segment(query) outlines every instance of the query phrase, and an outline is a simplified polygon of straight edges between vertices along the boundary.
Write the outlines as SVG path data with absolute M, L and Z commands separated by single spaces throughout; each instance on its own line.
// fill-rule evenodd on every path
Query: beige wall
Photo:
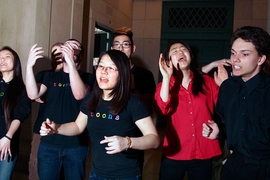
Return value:
M 25 68 L 30 48 L 36 43 L 43 48 L 45 58 L 37 61 L 34 69 L 36 73 L 41 70 L 50 69 L 50 63 L 47 58 L 50 54 L 50 46 L 56 42 L 60 41 L 62 42 L 72 37 L 81 40 L 82 34 L 82 18 L 83 0 L 25 0 L 21 1 L 15 0 L 0 0 L 0 47 L 7 45 L 11 46 L 19 55 L 22 63 L 22 68 L 23 76 L 25 76 Z M 32 113 L 28 120 L 23 123 L 21 137 L 22 142 L 21 155 L 29 156 L 30 148 L 30 144 L 32 136 L 32 127 L 35 121 L 37 115 L 38 107 L 37 103 L 32 103 Z M 22 168 L 28 165 L 24 164 Z M 17 166 L 21 166 L 19 162 Z

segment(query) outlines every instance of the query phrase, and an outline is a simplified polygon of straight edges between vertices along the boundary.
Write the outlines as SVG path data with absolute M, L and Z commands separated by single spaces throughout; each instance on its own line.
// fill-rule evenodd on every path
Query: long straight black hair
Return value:
M 4 107 L 4 113 L 6 125 L 7 129 L 9 129 L 12 119 L 13 112 L 20 97 L 24 88 L 24 84 L 22 76 L 21 64 L 20 59 L 18 55 L 12 48 L 8 46 L 4 46 L 0 51 L 6 50 L 10 52 L 13 55 L 14 59 L 14 66 L 13 70 L 14 70 L 13 78 L 9 83 L 8 88 L 5 94 Z M 2 72 L 0 72 L 1 74 L 2 79 L 3 77 Z
M 190 47 L 186 42 L 179 40 L 177 41 L 175 41 L 169 42 L 165 50 L 164 55 L 166 61 L 170 61 L 169 53 L 170 51 L 171 46 L 175 44 L 179 43 L 185 46 L 189 52 L 190 54 L 191 60 L 190 69 L 193 73 L 194 77 L 193 82 L 193 87 L 192 91 L 193 95 L 197 96 L 200 92 L 204 94 L 205 94 L 205 90 L 203 88 L 204 80 L 201 74 L 197 69 L 196 63 L 195 60 L 194 55 Z
M 108 55 L 116 66 L 117 67 L 118 75 L 117 83 L 111 93 L 109 94 L 112 98 L 110 109 L 110 113 L 114 115 L 117 115 L 126 105 L 130 97 L 131 93 L 132 78 L 131 77 L 130 67 L 129 60 L 125 53 L 122 52 L 118 50 L 108 50 L 100 55 L 98 63 L 98 65 L 101 59 L 104 55 Z M 94 84 L 93 91 L 93 96 L 89 101 L 87 105 L 87 108 L 92 112 L 94 112 L 97 108 L 101 100 L 103 94 L 103 90 L 99 88 L 98 84 L 97 83 L 98 79 Z

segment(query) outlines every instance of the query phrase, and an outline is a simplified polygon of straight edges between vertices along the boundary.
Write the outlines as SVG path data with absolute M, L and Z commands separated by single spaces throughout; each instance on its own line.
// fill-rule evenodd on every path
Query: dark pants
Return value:
M 169 159 L 163 156 L 160 169 L 159 179 L 162 180 L 179 180 L 184 179 L 185 172 L 187 172 L 188 179 L 191 180 L 211 180 L 212 172 L 212 161 L 211 159 L 201 160 L 196 160 L 198 159 L 192 160 L 175 160 Z
M 38 169 L 39 179 L 42 180 L 58 180 L 59 178 L 60 170 L 62 165 L 63 165 L 65 177 L 66 180 L 81 180 L 85 178 L 85 167 L 86 161 L 88 154 L 88 146 L 80 146 L 72 148 L 60 148 L 52 147 L 42 142 L 41 142 L 39 146 L 38 155 Z
M 223 167 L 221 175 L 221 180 L 270 180 L 270 163 L 262 161 L 261 162 L 254 160 L 246 158 L 238 153 L 234 153 L 229 156 L 226 162 Z
M 108 178 L 104 178 L 96 174 L 92 171 L 90 171 L 89 180 L 142 180 L 142 179 L 141 175 L 133 176 L 135 177 L 125 178 L 120 178 L 114 179 Z

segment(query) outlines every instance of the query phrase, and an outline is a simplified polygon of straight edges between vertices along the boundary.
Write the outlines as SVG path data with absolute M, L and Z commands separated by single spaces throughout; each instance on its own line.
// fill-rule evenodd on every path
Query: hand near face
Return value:
M 51 57 L 52 59 L 51 60 L 54 65 L 57 66 L 57 64 L 63 63 L 62 62 L 62 53 L 60 52 L 56 53 L 57 49 L 56 49 L 52 52 L 51 53 Z
M 74 51 L 71 45 L 67 43 L 65 45 L 61 46 L 61 50 L 63 58 L 64 61 L 69 65 L 75 65 L 74 58 Z
M 173 67 L 171 59 L 170 61 L 166 61 L 163 55 L 164 54 L 160 54 L 159 61 L 159 68 L 161 73 L 164 79 L 165 78 L 170 78 L 173 73 Z
M 42 52 L 43 53 L 45 52 L 42 49 L 42 47 L 37 47 L 37 44 L 36 44 L 32 46 L 29 53 L 27 62 L 27 66 L 29 67 L 33 67 L 35 64 L 37 59 L 42 58 L 43 58 Z
M 214 72 L 214 79 L 217 85 L 220 86 L 224 80 L 228 79 L 228 73 L 221 62 L 220 64 L 219 62 L 218 67 L 218 72 Z

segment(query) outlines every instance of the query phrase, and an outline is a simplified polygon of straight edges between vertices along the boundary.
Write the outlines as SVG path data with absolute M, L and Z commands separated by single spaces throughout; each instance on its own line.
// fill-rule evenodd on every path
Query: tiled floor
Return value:
M 145 163 L 143 173 L 143 180 L 158 180 L 159 171 L 161 156 L 162 155 L 161 151 L 161 147 L 157 148 L 159 149 L 150 150 L 146 150 L 145 153 Z M 13 176 L 13 180 L 28 180 L 28 161 L 29 157 L 27 153 L 23 153 L 22 155 L 21 153 L 17 164 L 16 169 Z M 158 128 L 158 129 L 161 139 L 163 139 L 164 129 L 165 128 Z M 87 163 L 87 174 L 86 179 L 88 179 L 88 176 L 90 168 L 90 159 Z

